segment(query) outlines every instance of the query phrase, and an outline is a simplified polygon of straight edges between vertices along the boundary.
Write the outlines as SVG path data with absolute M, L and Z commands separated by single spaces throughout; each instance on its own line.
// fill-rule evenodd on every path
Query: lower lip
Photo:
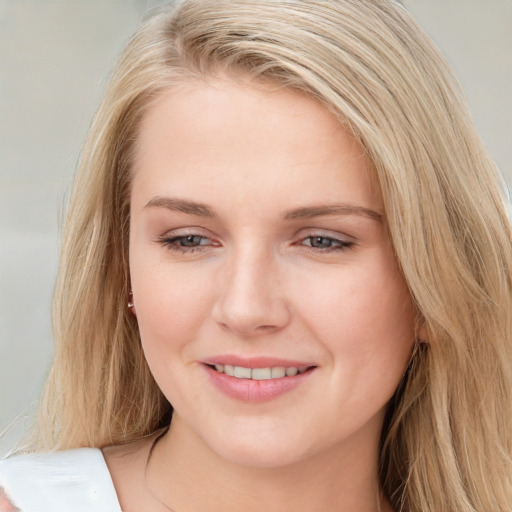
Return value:
M 271 400 L 296 388 L 309 378 L 314 371 L 314 367 L 308 370 L 294 376 L 263 380 L 243 379 L 238 378 L 219 372 L 207 365 L 204 366 L 213 384 L 222 392 L 230 397 L 240 401 L 255 403 L 265 402 Z

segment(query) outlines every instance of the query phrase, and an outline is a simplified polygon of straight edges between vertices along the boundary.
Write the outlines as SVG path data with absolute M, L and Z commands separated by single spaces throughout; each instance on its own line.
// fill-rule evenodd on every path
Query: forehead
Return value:
M 369 207 L 381 202 L 371 183 L 372 166 L 362 147 L 336 116 L 318 102 L 296 91 L 257 84 L 240 83 L 227 80 L 220 80 L 212 83 L 188 82 L 167 91 L 152 104 L 142 119 L 135 153 L 132 190 L 154 195 L 195 193 L 206 196 L 217 188 L 244 196 L 278 192 L 285 198 L 281 192 L 300 193 L 304 199 L 332 201 L 340 199 L 339 194 L 351 195 L 350 199 Z

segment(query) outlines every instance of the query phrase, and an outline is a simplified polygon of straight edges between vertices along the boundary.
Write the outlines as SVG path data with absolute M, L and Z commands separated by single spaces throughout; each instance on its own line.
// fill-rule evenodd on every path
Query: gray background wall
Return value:
M 22 415 L 17 423 L 0 441 L 0 456 L 13 444 L 33 410 L 52 355 L 52 339 L 50 323 L 50 302 L 56 271 L 63 200 L 90 120 L 105 84 L 105 78 L 123 44 L 149 9 L 162 2 L 157 0 L 0 0 L 0 432 L 16 417 Z M 512 0 L 405 0 L 408 7 L 450 59 L 464 87 L 482 136 L 508 182 L 512 184 L 512 17 Z

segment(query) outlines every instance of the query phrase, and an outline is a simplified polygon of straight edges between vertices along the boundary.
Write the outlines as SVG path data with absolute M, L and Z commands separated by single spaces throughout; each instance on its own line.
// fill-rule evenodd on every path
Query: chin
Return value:
M 261 425 L 260 428 L 243 430 L 233 429 L 223 435 L 220 442 L 212 441 L 210 445 L 219 456 L 237 465 L 255 468 L 277 468 L 292 465 L 299 462 L 308 457 L 311 448 L 299 433 L 294 433 L 287 429 L 276 426 L 268 432 Z
M 304 457 L 302 453 L 297 453 L 297 450 L 287 449 L 281 449 L 277 450 L 272 447 L 266 447 L 262 449 L 255 445 L 251 446 L 241 445 L 243 446 L 235 446 L 231 445 L 227 453 L 224 454 L 224 458 L 237 465 L 249 468 L 259 468 L 263 469 L 276 468 L 280 468 L 293 465 L 300 462 Z

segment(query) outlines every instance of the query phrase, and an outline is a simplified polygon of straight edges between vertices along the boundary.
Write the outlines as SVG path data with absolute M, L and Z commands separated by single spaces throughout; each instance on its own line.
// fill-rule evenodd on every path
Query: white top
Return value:
M 78 449 L 51 453 L 40 453 L 17 456 L 0 461 L 0 487 L 14 506 L 21 512 L 122 512 L 104 457 L 100 449 L 92 448 Z

